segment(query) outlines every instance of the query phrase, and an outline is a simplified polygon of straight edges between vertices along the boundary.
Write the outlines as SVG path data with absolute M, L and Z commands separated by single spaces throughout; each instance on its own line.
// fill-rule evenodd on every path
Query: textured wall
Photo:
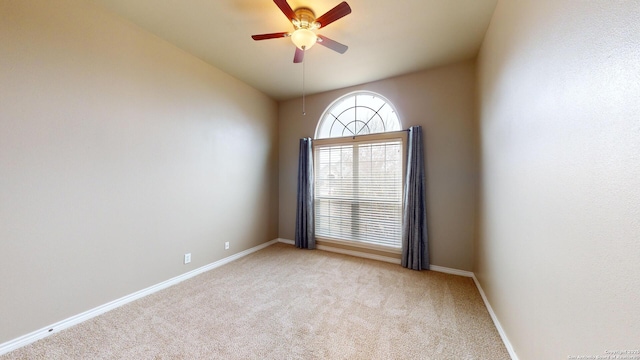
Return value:
M 88 2 L 72 0 L 42 1 L 0 1 L 0 216 L 0 339 L 1 343 L 277 237 L 277 104 L 256 90 Z M 182 265 L 183 253 L 192 252 L 192 264 Z M 224 251 L 224 241 L 231 241 L 231 250 Z
M 634 1 L 505 1 L 499 2 L 481 51 L 478 69 L 479 76 L 482 185 L 480 189 L 480 234 L 477 245 L 476 274 L 520 359 L 565 359 L 569 356 L 604 356 L 607 350 L 640 348 L 640 2 Z
M 306 116 L 302 116 L 302 102 L 300 98 L 280 103 L 279 117 L 280 171 L 280 204 L 279 233 L 281 238 L 293 239 L 295 226 L 298 150 L 300 137 L 314 137 L 317 122 L 324 111 L 334 100 L 345 94 L 358 90 L 367 90 L 379 93 L 395 105 L 404 129 L 417 124 L 422 126 L 425 139 L 428 197 L 427 201 L 431 259 L 433 264 L 457 269 L 472 270 L 476 175 L 474 123 L 475 113 L 475 66 L 473 60 L 408 75 L 306 97 Z

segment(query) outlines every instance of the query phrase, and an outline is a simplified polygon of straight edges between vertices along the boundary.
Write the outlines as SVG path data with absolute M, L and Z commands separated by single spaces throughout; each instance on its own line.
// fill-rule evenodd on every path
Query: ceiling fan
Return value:
M 316 18 L 314 13 L 311 9 L 304 7 L 293 10 L 289 5 L 286 0 L 274 0 L 275 3 L 290 21 L 294 27 L 294 31 L 254 35 L 251 37 L 257 41 L 277 38 L 290 37 L 296 48 L 293 63 L 302 63 L 304 56 L 304 52 L 312 47 L 316 42 L 330 49 L 342 54 L 346 52 L 348 48 L 347 46 L 321 35 L 315 33 L 315 30 L 325 27 L 331 23 L 351 13 L 351 8 L 345 1 L 339 4 L 320 17 Z

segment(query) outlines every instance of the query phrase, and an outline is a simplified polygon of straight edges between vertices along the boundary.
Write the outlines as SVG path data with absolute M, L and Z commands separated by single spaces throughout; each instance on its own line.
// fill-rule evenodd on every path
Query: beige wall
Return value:
M 278 184 L 277 179 L 277 103 L 252 88 L 134 26 L 86 2 L 73 0 L 39 1 L 0 1 L 0 339 L 1 343 L 277 237 Z M 182 265 L 183 253 L 192 252 L 192 264 Z M 224 241 L 231 241 L 231 250 L 224 251 Z
M 481 231 L 477 246 L 476 273 L 496 313 L 520 359 L 565 359 L 569 356 L 605 355 L 606 350 L 639 349 L 640 332 L 640 20 L 638 1 L 504 1 L 499 2 L 481 51 L 478 69 L 479 77 L 482 186 L 480 192 Z
M 280 204 L 279 237 L 293 240 L 295 232 L 296 188 L 299 139 L 303 137 L 313 137 L 318 119 L 329 104 L 342 95 L 358 90 L 367 90 L 379 93 L 392 102 L 397 109 L 404 128 L 421 124 L 424 133 L 427 164 L 429 237 L 432 264 L 464 270 L 472 270 L 476 174 L 473 127 L 475 115 L 475 68 L 473 60 L 418 73 L 306 97 L 306 116 L 302 116 L 302 100 L 298 99 L 282 102 L 279 107 L 280 165 Z

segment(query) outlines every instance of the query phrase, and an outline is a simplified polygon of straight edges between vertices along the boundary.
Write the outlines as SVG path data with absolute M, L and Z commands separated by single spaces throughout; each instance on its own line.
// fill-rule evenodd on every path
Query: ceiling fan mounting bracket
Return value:
M 310 8 L 302 7 L 295 10 L 296 19 L 291 20 L 296 30 L 301 29 L 315 30 L 319 28 L 320 24 L 315 21 L 316 19 L 315 14 Z

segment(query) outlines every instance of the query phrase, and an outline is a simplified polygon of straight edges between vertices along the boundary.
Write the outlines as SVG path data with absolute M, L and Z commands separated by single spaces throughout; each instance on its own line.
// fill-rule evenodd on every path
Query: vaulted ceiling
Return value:
M 289 38 L 254 41 L 250 35 L 294 30 L 291 24 L 272 0 L 92 0 L 143 28 L 239 79 L 279 101 L 301 96 L 304 67 L 306 94 L 322 92 L 418 71 L 476 57 L 493 13 L 497 0 L 347 0 L 352 10 L 351 14 L 319 30 L 318 33 L 349 46 L 348 52 L 341 55 L 322 46 L 315 46 L 306 52 L 304 64 L 293 64 L 295 48 Z M 292 8 L 309 7 L 319 16 L 336 6 L 342 0 L 288 0 Z

